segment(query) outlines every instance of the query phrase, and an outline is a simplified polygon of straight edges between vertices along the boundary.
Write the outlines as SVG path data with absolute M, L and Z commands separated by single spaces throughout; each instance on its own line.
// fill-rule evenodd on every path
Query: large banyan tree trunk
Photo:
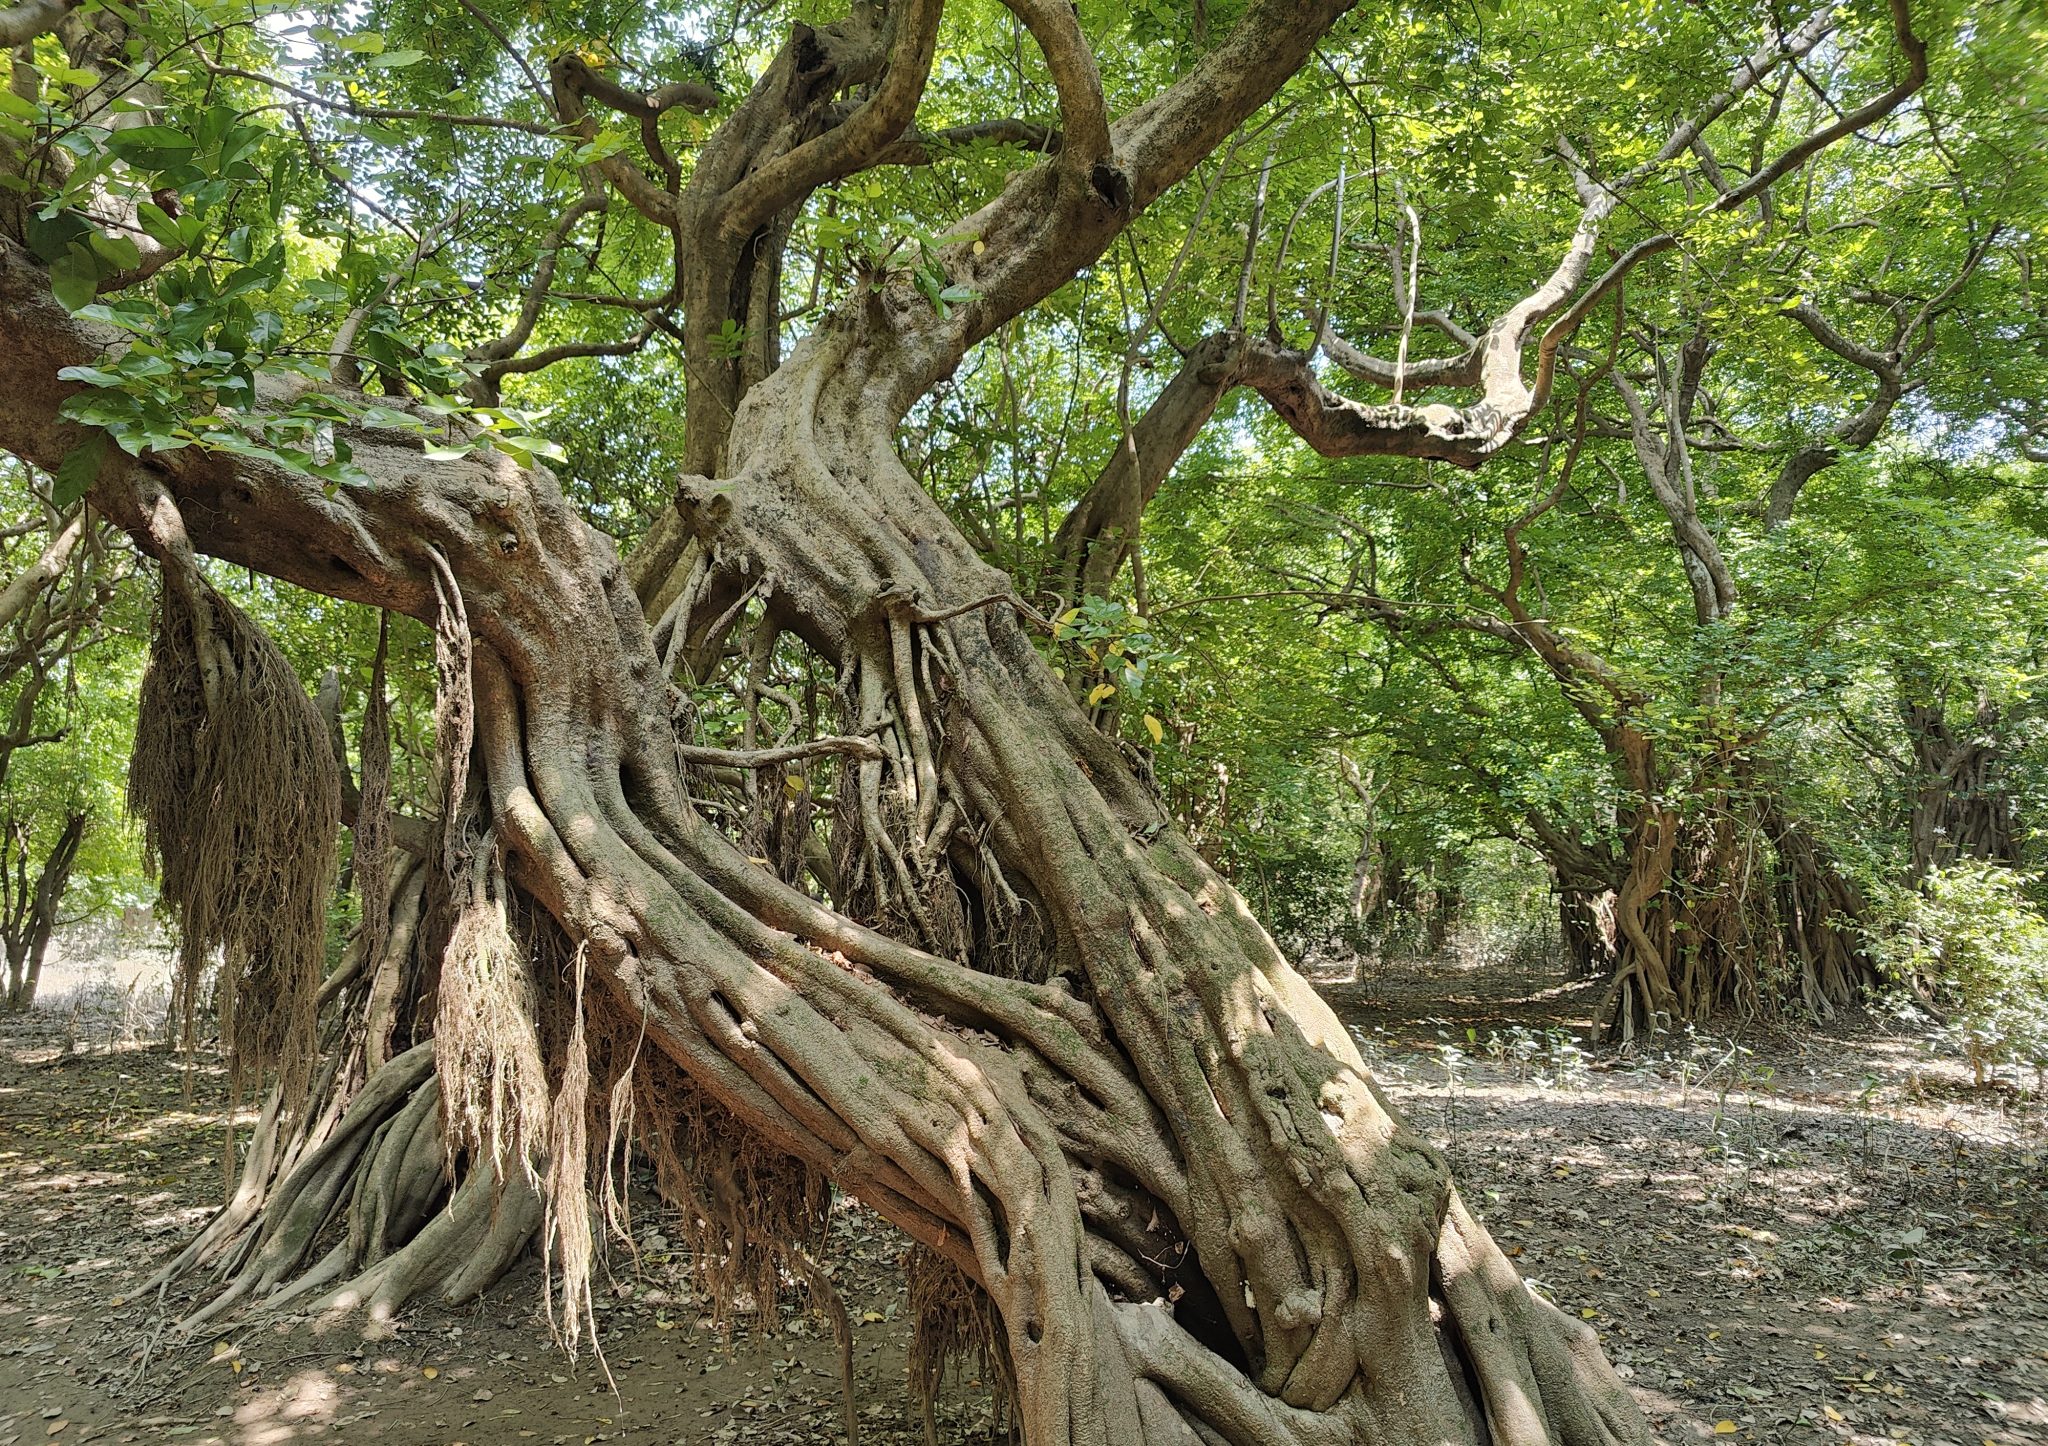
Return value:
M 2017 808 L 2003 775 L 2005 759 L 2000 743 L 2000 706 L 1987 695 L 1979 695 L 1968 729 L 1954 729 L 1939 702 L 1908 696 L 1900 698 L 1899 715 L 1911 748 L 1914 763 L 1909 828 L 1912 879 L 1921 881 L 1931 871 L 1962 859 L 1977 859 L 2016 867 L 2020 860 Z
M 1344 1028 L 1286 964 L 1233 891 L 1186 844 L 1032 647 L 1003 577 L 984 565 L 896 459 L 892 432 L 915 386 L 889 384 L 915 333 L 874 311 L 831 325 L 747 399 L 734 426 L 732 480 L 684 484 L 683 512 L 718 568 L 762 585 L 771 614 L 839 669 L 844 730 L 883 744 L 847 783 L 897 804 L 867 845 L 906 903 L 940 867 L 990 927 L 1033 910 L 1053 940 L 1048 984 L 994 979 L 853 925 L 748 863 L 680 794 L 646 636 L 619 583 L 534 613 L 530 599 L 503 599 L 554 635 L 497 643 L 479 669 L 482 754 L 496 813 L 532 865 L 525 882 L 584 940 L 627 1007 L 725 1103 L 868 1200 L 984 1284 L 1002 1313 L 1028 1435 L 1035 1441 L 1193 1440 L 1192 1421 L 1225 1440 L 1476 1440 L 1482 1406 L 1494 1440 L 1630 1440 L 1640 1421 L 1583 1330 L 1530 1295 L 1456 1199 L 1438 1159 L 1377 1100 Z M 565 677 L 535 663 L 580 647 L 597 678 Z M 579 592 L 605 577 L 606 559 L 577 568 Z
M 1189 846 L 1035 651 L 1006 578 L 985 566 L 897 460 L 891 435 L 932 365 L 913 303 L 887 295 L 826 325 L 740 407 L 727 480 L 686 479 L 680 500 L 706 581 L 676 596 L 757 584 L 771 617 L 837 670 L 840 733 L 863 740 L 842 782 L 858 846 L 887 934 L 837 912 L 750 859 L 692 803 L 663 653 L 700 623 L 673 607 L 653 630 L 609 541 L 585 524 L 548 477 L 502 458 L 428 464 L 412 442 L 364 435 L 354 453 L 375 484 L 340 492 L 246 461 L 181 452 L 103 477 L 95 497 L 147 545 L 163 546 L 181 516 L 197 548 L 329 593 L 436 620 L 459 598 L 471 643 L 475 743 L 468 782 L 518 897 L 545 911 L 590 971 L 582 1017 L 623 1022 L 749 1130 L 848 1189 L 985 1288 L 1001 1317 L 1027 1439 L 1035 1444 L 1159 1442 L 1609 1443 L 1648 1441 L 1646 1425 L 1585 1326 L 1533 1295 L 1456 1195 L 1440 1157 L 1380 1100 L 1344 1027 L 1280 955 L 1234 891 Z M 18 252 L 0 248 L 0 303 L 21 326 L 23 378 L 47 377 L 93 347 Z M 1001 934 L 1029 916 L 1047 940 L 1042 983 L 972 968 L 970 934 Z M 26 414 L 6 440 L 31 452 L 65 445 L 24 379 Z M 949 894 L 966 923 L 946 926 L 926 902 Z
M 1871 921 L 1868 903 L 1820 841 L 1791 814 L 1748 759 L 1736 759 L 1733 782 L 1689 795 L 1668 787 L 1660 804 L 1640 810 L 1623 851 L 1627 871 L 1613 897 L 1614 942 L 1608 988 L 1596 1013 L 1596 1030 L 1603 1039 L 1620 1041 L 1725 1014 L 1750 1017 L 1795 1011 L 1823 1020 L 1856 1003 L 1878 979 L 1862 941 Z

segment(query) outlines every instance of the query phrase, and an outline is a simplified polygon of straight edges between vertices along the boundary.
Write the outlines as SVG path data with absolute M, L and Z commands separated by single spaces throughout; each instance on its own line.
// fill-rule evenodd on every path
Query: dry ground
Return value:
M 1324 981 L 1396 1100 L 1451 1156 L 1467 1193 L 1537 1287 L 1594 1323 L 1668 1440 L 1935 1446 L 2048 1441 L 2048 1113 L 2014 1088 L 1970 1091 L 1962 1074 L 1875 1018 L 1824 1034 L 1695 1038 L 1631 1059 L 1593 1057 L 1574 1042 L 1589 1002 L 1584 990 L 1451 958 L 1358 982 Z M 526 1267 L 474 1309 L 415 1311 L 392 1340 L 282 1326 L 236 1326 L 186 1343 L 167 1336 L 157 1302 L 129 1294 L 203 1215 L 222 1187 L 220 1082 L 210 1073 L 187 1079 L 165 1051 L 118 1043 L 136 1001 L 105 992 L 80 1010 L 51 1009 L 0 1026 L 0 1444 L 167 1441 L 243 1446 L 338 1439 L 402 1443 L 791 1443 L 839 1441 L 838 1395 L 829 1336 L 806 1320 L 721 1341 L 708 1329 L 654 1218 L 643 1215 L 640 1262 L 619 1261 L 601 1321 L 614 1389 L 595 1362 L 564 1360 L 535 1315 L 538 1273 Z M 923 1440 L 903 1377 L 903 1306 L 894 1236 L 862 1211 L 838 1218 L 839 1276 L 857 1325 L 863 1441 L 874 1446 Z M 942 1442 L 997 1440 L 979 1382 L 955 1382 L 940 1412 Z

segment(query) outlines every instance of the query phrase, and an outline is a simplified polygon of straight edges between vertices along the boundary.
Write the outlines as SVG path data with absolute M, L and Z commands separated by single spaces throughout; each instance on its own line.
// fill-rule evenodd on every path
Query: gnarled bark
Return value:
M 1342 1026 L 1277 952 L 1237 896 L 1178 835 L 1034 651 L 1005 591 L 894 457 L 893 426 L 949 348 L 915 298 L 893 292 L 832 321 L 746 399 L 734 424 L 731 478 L 686 480 L 680 501 L 709 565 L 760 584 L 773 616 L 839 671 L 842 732 L 876 740 L 894 805 L 875 844 L 901 888 L 938 869 L 984 903 L 1042 911 L 1054 944 L 1050 982 L 997 978 L 849 920 L 750 861 L 691 801 L 671 725 L 669 685 L 635 595 L 608 541 L 585 525 L 546 476 L 494 459 L 428 464 L 410 444 L 366 434 L 354 454 L 374 483 L 338 493 L 246 460 L 181 452 L 122 469 L 96 495 L 145 540 L 150 512 L 176 505 L 200 549 L 341 596 L 435 618 L 437 571 L 455 579 L 474 640 L 475 795 L 485 801 L 514 882 L 584 948 L 602 999 L 746 1125 L 855 1193 L 980 1282 L 999 1308 L 1018 1375 L 1019 1411 L 1033 1443 L 1154 1441 L 1641 1442 L 1647 1429 L 1585 1327 L 1534 1297 L 1458 1202 L 1438 1157 L 1379 1101 Z M 30 411 L 0 441 L 35 456 L 65 444 L 53 369 L 95 352 L 98 340 L 55 307 L 32 264 L 0 251 L 0 301 L 24 338 L 6 365 Z

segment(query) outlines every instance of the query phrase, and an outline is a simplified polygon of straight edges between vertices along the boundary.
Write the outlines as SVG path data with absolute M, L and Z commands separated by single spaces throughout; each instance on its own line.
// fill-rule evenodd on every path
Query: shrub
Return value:
M 1876 942 L 1876 953 L 1893 979 L 1939 1012 L 1943 1035 L 1969 1059 L 1980 1085 L 1988 1067 L 2008 1063 L 2032 1066 L 2037 1072 L 2048 1066 L 2048 922 L 2025 895 L 2030 878 L 2011 869 L 1973 861 L 1935 871 L 1926 878 L 1924 892 L 1900 891 L 1887 902 L 1892 924 Z

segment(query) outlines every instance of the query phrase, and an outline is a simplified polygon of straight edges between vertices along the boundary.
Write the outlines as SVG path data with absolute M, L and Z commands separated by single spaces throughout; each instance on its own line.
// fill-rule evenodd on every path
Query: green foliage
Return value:
M 2039 240 L 2048 211 L 2041 7 L 1914 0 L 1934 79 L 1914 104 L 1775 186 L 1771 227 L 1753 206 L 1711 215 L 1699 157 L 1683 152 L 1633 192 L 1602 233 L 1601 260 L 1665 229 L 1683 242 L 1630 276 L 1620 312 L 1601 307 L 1566 349 L 1552 407 L 1477 474 L 1404 459 L 1317 460 L 1258 396 L 1229 394 L 1146 508 L 1137 561 L 1112 599 L 1053 597 L 1050 540 L 1199 338 L 1235 321 L 1306 347 L 1313 317 L 1388 356 L 1404 330 L 1386 248 L 1419 232 L 1419 303 L 1474 331 L 1521 298 L 1568 244 L 1579 214 L 1559 136 L 1603 179 L 1644 163 L 1786 14 L 1767 7 L 1418 2 L 1351 13 L 1266 111 L 1069 284 L 991 336 L 906 421 L 900 450 L 985 556 L 1057 624 L 1046 650 L 1102 722 L 1142 749 L 1154 783 L 1196 840 L 1304 940 L 1339 913 L 1367 817 L 1336 766 L 1340 751 L 1370 766 L 1380 798 L 1371 826 L 1389 855 L 1478 899 L 1500 878 L 1529 881 L 1534 819 L 1593 852 L 1618 849 L 1639 796 L 1605 735 L 1621 715 L 1658 753 L 1657 795 L 1700 815 L 1736 753 L 1760 766 L 1867 882 L 1897 879 L 1913 787 L 1895 707 L 1902 688 L 1996 703 L 2007 776 L 2024 820 L 2048 817 L 2040 690 L 2048 628 L 2042 466 L 2025 455 L 2048 383 Z M 478 3 L 490 26 L 414 0 L 295 7 L 197 0 L 134 10 L 151 89 L 96 112 L 92 75 L 46 36 L 0 101 L 0 146 L 47 140 L 65 163 L 11 176 L 60 299 L 124 337 L 80 382 L 70 415 L 99 430 L 56 474 L 51 501 L 81 496 L 108 457 L 206 449 L 261 457 L 337 488 L 362 485 L 344 435 L 355 424 L 413 432 L 431 463 L 487 448 L 556 465 L 594 523 L 629 545 L 670 500 L 693 389 L 670 311 L 677 238 L 614 196 L 551 253 L 543 240 L 607 162 L 670 184 L 636 120 L 593 104 L 594 132 L 570 134 L 525 72 L 569 51 L 623 86 L 702 81 L 719 93 L 710 116 L 668 111 L 658 121 L 678 191 L 791 23 L 829 24 L 845 7 Z M 791 350 L 837 301 L 903 285 L 941 317 L 982 302 L 963 265 L 994 243 L 962 227 L 1007 179 L 1042 162 L 1029 145 L 983 139 L 931 142 L 929 162 L 859 170 L 793 207 L 769 307 L 696 319 L 721 372 Z M 1630 445 L 1614 374 L 1658 406 L 1662 359 L 1702 324 L 1714 339 L 1690 478 L 1740 594 L 1729 616 L 1700 623 L 1668 522 Z M 1982 248 L 1884 436 L 1819 475 L 1784 529 L 1762 523 L 1782 463 L 1872 399 L 1871 377 L 1796 324 L 1808 300 L 1865 346 L 1885 343 L 1887 316 L 1940 294 Z M 1849 6 L 1807 82 L 1750 93 L 1709 130 L 1724 171 L 1746 172 L 1897 78 L 1900 60 L 1885 6 Z M 1051 73 L 997 0 L 949 4 L 919 129 L 991 121 L 1061 125 Z M 1110 114 L 1121 115 L 1214 47 L 1241 7 L 1082 2 Z M 356 717 L 374 620 L 251 583 L 246 598 L 309 680 L 335 664 Z M 1494 631 L 1510 566 L 1503 532 L 1556 487 L 1556 503 L 1527 522 L 1525 602 L 1631 697 L 1625 708 Z M 526 349 L 614 347 L 501 378 L 501 404 L 480 404 L 478 352 L 512 328 L 544 261 L 554 271 Z M 399 661 L 401 776 L 422 778 L 424 670 Z M 326 385 L 338 336 L 354 321 L 346 358 L 382 398 Z M 1407 332 L 1410 361 L 1456 355 L 1449 327 Z M 1324 383 L 1364 401 L 1386 396 L 1324 364 Z M 137 275 L 144 242 L 176 253 L 148 278 Z M 133 203 L 137 231 L 104 223 L 110 199 Z M 620 322 L 661 315 L 637 345 Z M 697 699 L 717 722 L 731 689 Z
M 1935 872 L 1923 890 L 1895 890 L 1890 899 L 1893 927 L 1877 941 L 1882 959 L 1895 980 L 1930 1001 L 1941 1018 L 1941 1033 L 1971 1062 L 1981 1081 L 1988 1065 L 2017 1064 L 2039 1070 L 2048 1067 L 2048 920 L 2028 893 L 2029 878 L 2012 870 L 1971 862 Z

